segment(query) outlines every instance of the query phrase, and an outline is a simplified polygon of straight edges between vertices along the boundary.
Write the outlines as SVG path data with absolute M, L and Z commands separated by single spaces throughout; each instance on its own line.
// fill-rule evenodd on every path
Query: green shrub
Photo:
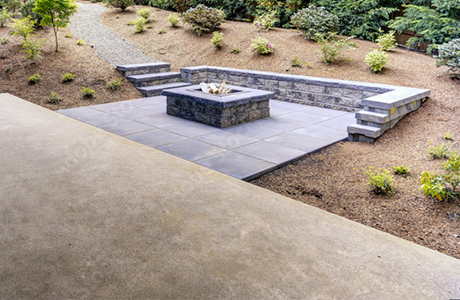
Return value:
M 62 98 L 55 92 L 53 90 L 50 94 L 50 95 L 47 100 L 47 103 L 54 104 L 58 104 L 61 100 L 62 102 Z
M 430 146 L 427 150 L 428 154 L 434 159 L 436 159 L 449 158 L 449 157 L 451 153 L 449 150 L 449 147 L 445 144 L 444 143 L 440 145 L 436 146 L 432 146 L 430 141 Z
M 4 8 L 5 9 L 0 9 L 0 27 L 4 27 L 4 24 L 9 21 L 10 21 L 13 16 L 13 14 L 9 12 L 8 11 L 8 10 Z
M 81 39 L 80 38 L 77 42 L 77 45 L 82 46 L 84 43 L 85 42 Z
M 39 38 L 34 35 L 30 35 L 24 42 L 22 46 L 24 50 L 20 52 L 22 53 L 26 53 L 25 58 L 28 59 L 34 60 L 40 58 L 41 58 L 41 50 L 44 46 L 45 42 L 44 39 Z
M 154 19 L 155 18 L 155 14 L 152 13 L 150 9 L 146 8 L 142 8 L 144 9 L 139 9 L 136 11 L 136 15 L 139 17 L 143 18 L 147 21 L 151 15 Z
M 43 27 L 40 24 L 43 18 L 44 17 L 40 14 L 35 13 L 33 10 L 35 7 L 35 0 L 30 0 L 26 2 L 25 2 L 23 6 L 21 7 L 20 12 L 21 13 L 23 17 L 30 17 L 35 23 L 34 27 L 37 28 Z
M 179 24 L 180 20 L 180 16 L 178 14 L 174 13 L 172 13 L 165 17 L 166 20 L 170 22 L 171 26 L 175 27 Z
M 410 173 L 407 167 L 403 166 L 395 166 L 394 169 L 394 173 L 397 175 L 401 175 L 405 177 L 410 175 Z
M 134 0 L 104 0 L 105 4 L 106 2 L 107 7 L 116 8 L 118 8 L 124 11 L 129 7 L 135 5 L 135 4 Z
M 369 170 L 365 173 L 368 177 L 369 180 L 368 184 L 372 187 L 375 194 L 393 194 L 395 191 L 393 185 L 394 180 L 393 176 L 390 175 L 390 171 L 385 169 L 383 171 L 380 167 L 377 172 L 374 172 L 374 167 L 369 167 Z
M 453 153 L 449 158 L 444 167 L 446 174 L 442 175 L 429 173 L 430 172 L 424 171 L 422 172 L 420 177 L 421 183 L 421 189 L 426 196 L 430 196 L 436 198 L 440 201 L 454 199 L 458 199 L 460 195 L 456 188 L 460 185 L 460 155 L 457 153 Z
M 119 79 L 115 79 L 111 81 L 107 84 L 107 89 L 109 89 L 113 91 L 119 89 L 122 85 L 122 80 L 120 77 Z
M 443 137 L 444 139 L 448 140 L 452 140 L 451 135 L 449 132 L 446 132 Z
M 200 4 L 195 7 L 196 8 L 191 8 L 183 14 L 183 18 L 184 22 L 190 25 L 195 33 L 200 37 L 202 33 L 208 33 L 213 31 L 220 27 L 225 15 L 222 11 L 215 8 L 210 8 Z
M 0 40 L 0 44 L 4 45 L 8 44 L 9 41 L 7 37 L 2 37 Z
M 301 67 L 302 63 L 303 62 L 299 59 L 301 58 L 295 57 L 291 60 L 291 66 L 294 67 Z
M 82 87 L 81 92 L 84 98 L 92 98 L 95 94 L 96 92 L 90 88 L 88 87 Z
M 446 66 L 450 69 L 446 72 L 453 77 L 460 78 L 460 38 L 458 39 L 454 39 L 449 42 L 442 45 L 438 48 L 439 54 L 437 57 L 437 63 L 436 61 L 437 66 Z
M 221 49 L 222 45 L 221 44 L 223 39 L 223 35 L 225 35 L 221 32 L 213 32 L 213 37 L 211 38 L 211 42 L 217 49 Z
M 141 33 L 145 31 L 145 27 L 143 26 L 146 24 L 147 20 L 141 17 L 137 17 L 137 18 L 133 20 L 133 24 L 134 24 L 136 31 L 134 32 L 139 33 Z
M 67 71 L 67 73 L 63 75 L 62 80 L 63 83 L 65 83 L 73 81 L 76 77 L 76 75 L 71 73 L 68 73 Z
M 241 51 L 237 48 L 233 48 L 231 51 L 232 54 L 237 54 Z
M 38 83 L 41 79 L 41 78 L 40 74 L 37 73 L 29 77 L 29 82 L 30 84 L 34 84 Z
M 158 34 L 165 34 L 166 32 L 167 31 L 163 28 L 161 28 L 158 32 Z
M 258 51 L 259 54 L 266 55 L 271 54 L 274 50 L 274 45 L 270 43 L 269 43 L 268 39 L 262 37 L 258 37 L 254 39 L 253 38 L 249 50 L 252 51 Z
M 275 16 L 276 12 L 277 11 L 270 11 L 272 12 L 268 12 L 256 17 L 253 23 L 257 30 L 258 31 L 269 31 L 275 24 L 278 20 L 279 19 Z
M 27 18 L 17 19 L 12 19 L 13 23 L 11 26 L 13 28 L 11 32 L 12 35 L 22 37 L 24 41 L 34 32 L 34 26 L 35 22 L 30 19 L 30 17 L 25 17 Z
M 376 49 L 374 49 L 366 55 L 365 60 L 366 63 L 368 64 L 372 71 L 377 72 L 375 73 L 380 73 L 385 65 L 387 64 L 388 55 L 382 51 L 380 51 Z
M 339 21 L 338 17 L 330 13 L 322 7 L 317 7 L 313 5 L 309 5 L 308 7 L 298 11 L 298 12 L 291 16 L 291 24 L 304 33 L 306 39 L 310 39 L 314 38 L 317 33 L 324 34 L 337 31 L 338 21 Z
M 382 51 L 389 51 L 396 47 L 397 45 L 396 39 L 394 35 L 395 33 L 395 31 L 389 31 L 391 32 L 382 35 L 377 38 L 376 41 L 379 45 L 380 46 Z
M 356 43 L 348 41 L 354 37 L 349 37 L 345 39 L 340 38 L 332 33 L 327 34 L 323 34 L 317 33 L 314 38 L 316 42 L 320 45 L 320 50 L 321 54 L 320 56 L 327 65 L 341 59 L 344 60 L 350 60 L 352 59 L 342 55 L 341 52 L 346 48 L 356 48 Z
M 65 38 L 71 38 L 72 36 L 72 34 L 71 33 L 67 33 L 65 36 Z

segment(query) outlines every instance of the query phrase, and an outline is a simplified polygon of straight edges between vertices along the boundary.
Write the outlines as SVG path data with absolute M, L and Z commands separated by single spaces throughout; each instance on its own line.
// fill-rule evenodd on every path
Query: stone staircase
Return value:
M 128 81 L 132 82 L 137 89 L 146 97 L 161 95 L 163 90 L 191 85 L 190 83 L 181 82 L 181 73 L 177 72 L 170 72 L 170 63 L 158 62 L 153 63 L 140 64 L 128 65 L 122 65 L 115 67 Z

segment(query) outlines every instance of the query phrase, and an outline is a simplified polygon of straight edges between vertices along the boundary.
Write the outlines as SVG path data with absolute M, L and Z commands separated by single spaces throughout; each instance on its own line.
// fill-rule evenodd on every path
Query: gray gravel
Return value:
M 73 35 L 89 44 L 93 46 L 101 58 L 107 61 L 113 66 L 129 64 L 134 64 L 151 62 L 155 62 L 155 60 L 147 55 L 129 42 L 124 40 L 120 36 L 103 25 L 100 20 L 100 15 L 106 10 L 102 5 L 79 4 L 78 11 L 72 18 L 69 27 Z

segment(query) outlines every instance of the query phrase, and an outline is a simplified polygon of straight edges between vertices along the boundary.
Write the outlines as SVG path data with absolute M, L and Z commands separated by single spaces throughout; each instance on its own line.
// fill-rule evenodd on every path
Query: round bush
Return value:
M 306 39 L 310 39 L 314 37 L 318 33 L 326 33 L 333 32 L 337 31 L 339 21 L 338 17 L 332 14 L 322 7 L 317 7 L 313 5 L 309 5 L 308 7 L 298 11 L 298 12 L 291 16 L 291 24 L 304 33 Z
M 365 62 L 370 66 L 371 70 L 377 73 L 381 72 L 383 68 L 387 63 L 388 55 L 385 53 L 376 49 L 374 49 L 366 55 Z
M 183 21 L 191 26 L 194 32 L 199 36 L 203 33 L 207 33 L 211 32 L 220 27 L 225 15 L 222 10 L 207 7 L 201 4 L 195 7 L 188 10 L 183 14 Z
M 449 42 L 445 43 L 438 48 L 439 54 L 437 57 L 437 67 L 445 65 L 450 68 L 447 73 L 455 77 L 460 78 L 460 39 L 454 39 Z

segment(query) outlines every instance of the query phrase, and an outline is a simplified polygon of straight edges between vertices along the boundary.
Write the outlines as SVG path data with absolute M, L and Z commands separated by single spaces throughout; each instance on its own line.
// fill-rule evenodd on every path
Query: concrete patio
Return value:
M 460 261 L 440 253 L 301 203 L 96 127 L 43 108 L 7 94 L 0 94 L 0 250 L 0 296 L 5 299 L 323 299 L 460 299 Z
M 62 110 L 58 112 L 81 121 L 168 153 L 196 163 L 239 179 L 248 180 L 273 170 L 305 155 L 337 142 L 348 138 L 347 126 L 355 122 L 354 113 L 271 100 L 271 118 L 265 119 L 221 129 L 176 117 L 166 115 L 166 100 L 164 96 L 154 97 Z

